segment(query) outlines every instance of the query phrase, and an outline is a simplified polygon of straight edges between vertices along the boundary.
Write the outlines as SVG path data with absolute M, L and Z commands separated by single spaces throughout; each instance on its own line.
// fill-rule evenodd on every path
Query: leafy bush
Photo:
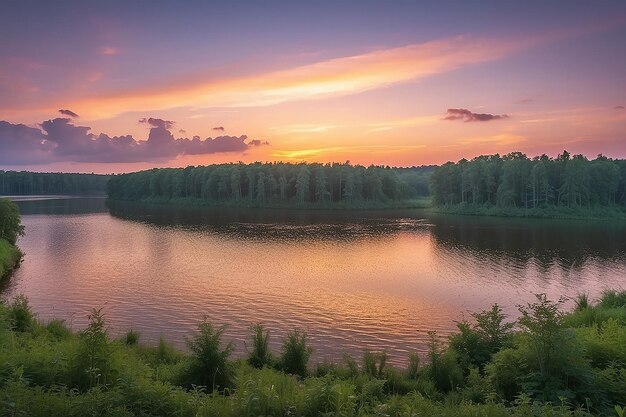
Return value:
M 417 378 L 419 374 L 419 368 L 420 360 L 419 356 L 417 352 L 413 352 L 409 353 L 408 358 L 409 363 L 408 364 L 407 375 L 409 379 L 417 379 Z
M 252 349 L 249 353 L 248 358 L 248 363 L 257 368 L 261 368 L 265 366 L 271 366 L 272 362 L 272 355 L 269 346 L 269 332 L 264 330 L 263 325 L 259 324 L 253 326 L 252 345 Z
M 13 246 L 16 242 L 18 237 L 24 235 L 24 227 L 21 222 L 18 206 L 13 202 L 7 198 L 0 198 L 0 239 L 3 239 L 7 241 Z
M 371 377 L 378 378 L 382 378 L 386 362 L 387 356 L 386 352 L 371 352 L 366 350 L 363 356 L 363 372 L 367 375 Z
M 234 345 L 231 342 L 223 346 L 221 340 L 225 327 L 215 328 L 205 320 L 199 324 L 197 333 L 194 337 L 187 339 L 187 344 L 191 352 L 190 362 L 187 370 L 184 375 L 184 386 L 190 386 L 194 385 L 207 387 L 208 391 L 222 390 L 232 385 L 232 365 L 228 360 L 234 349 Z
M 9 307 L 8 316 L 11 329 L 17 332 L 24 332 L 31 328 L 34 322 L 33 314 L 29 306 L 27 298 L 23 295 L 18 295 L 13 300 Z
M 447 393 L 462 385 L 463 381 L 463 372 L 457 361 L 458 359 L 457 353 L 453 349 L 443 350 L 436 338 L 435 334 L 431 331 L 430 338 L 431 338 L 428 355 L 430 362 L 423 372 L 432 380 L 436 388 L 443 393 Z
M 626 291 L 605 290 L 607 291 L 604 291 L 598 306 L 607 308 L 626 307 Z
M 140 333 L 134 330 L 131 329 L 127 331 L 122 340 L 124 344 L 129 346 L 136 345 L 138 344 L 140 336 Z
M 114 380 L 114 371 L 111 365 L 112 351 L 112 347 L 108 339 L 108 334 L 105 325 L 104 316 L 101 309 L 93 309 L 88 317 L 89 321 L 87 328 L 79 333 L 80 342 L 76 359 L 74 363 L 76 379 L 80 388 L 91 388 L 101 384 L 104 385 Z
M 281 359 L 280 364 L 283 371 L 288 373 L 305 377 L 308 373 L 308 363 L 310 356 L 312 353 L 312 348 L 307 346 L 307 336 L 305 331 L 294 330 L 289 332 L 286 338 L 284 339 Z
M 65 322 L 62 320 L 55 320 L 50 321 L 46 326 L 47 331 L 51 337 L 57 340 L 64 340 L 69 339 L 72 335 L 71 330 L 65 326 Z

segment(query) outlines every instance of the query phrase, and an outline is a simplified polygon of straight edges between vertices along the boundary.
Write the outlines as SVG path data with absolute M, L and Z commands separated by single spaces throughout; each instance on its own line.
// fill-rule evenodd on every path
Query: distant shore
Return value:
M 177 198 L 173 199 L 155 198 L 147 198 L 138 200 L 120 199 L 107 199 L 111 201 L 129 202 L 173 206 L 196 206 L 234 208 L 284 209 L 303 210 L 373 210 L 420 209 L 430 213 L 473 216 L 529 218 L 547 219 L 582 220 L 626 220 L 626 211 L 619 206 L 586 208 L 582 207 L 572 208 L 558 206 L 551 206 L 539 208 L 524 208 L 489 206 L 477 206 L 466 204 L 434 206 L 431 197 L 420 197 L 416 198 L 396 201 L 364 201 L 319 203 L 270 202 L 262 203 L 244 200 L 236 201 L 214 201 L 195 198 Z
M 321 203 L 311 203 L 279 202 L 281 201 L 260 203 L 256 201 L 249 201 L 245 200 L 235 201 L 215 201 L 196 198 L 177 198 L 173 199 L 155 198 L 148 198 L 137 200 L 108 198 L 109 201 L 131 202 L 164 205 L 199 206 L 214 207 L 241 208 L 280 209 L 309 210 L 369 210 L 392 209 L 425 209 L 431 207 L 431 200 L 428 196 L 411 199 L 385 202 L 381 201 L 364 201 L 362 200 L 350 202 L 346 201 Z
M 527 208 L 508 207 L 464 205 L 463 204 L 448 206 L 432 206 L 428 208 L 428 211 L 435 213 L 461 215 L 478 216 L 501 217 L 531 218 L 542 219 L 586 220 L 626 220 L 626 210 L 619 207 L 593 207 L 587 208 L 581 207 L 571 208 L 560 206 L 551 206 L 539 208 Z

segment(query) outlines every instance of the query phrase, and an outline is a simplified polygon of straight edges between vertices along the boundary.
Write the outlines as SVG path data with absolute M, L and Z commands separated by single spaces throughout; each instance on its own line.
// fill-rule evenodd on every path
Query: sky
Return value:
M 0 3 L 0 169 L 112 173 L 159 167 L 177 167 L 236 161 L 339 162 L 409 166 L 436 164 L 487 154 L 521 151 L 532 157 L 544 153 L 554 157 L 564 150 L 592 158 L 601 153 L 612 158 L 626 158 L 626 1 L 427 2 L 407 1 L 212 1 L 112 1 L 102 2 L 5 0 Z

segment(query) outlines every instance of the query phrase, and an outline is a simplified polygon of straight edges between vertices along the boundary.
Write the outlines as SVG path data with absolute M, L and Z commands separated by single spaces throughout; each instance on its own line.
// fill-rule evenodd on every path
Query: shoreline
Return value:
M 283 210 L 342 211 L 363 211 L 386 210 L 415 209 L 434 214 L 487 217 L 568 220 L 604 221 L 611 220 L 626 221 L 626 212 L 618 206 L 607 208 L 579 208 L 553 207 L 528 209 L 518 208 L 483 207 L 461 206 L 432 206 L 431 197 L 420 197 L 414 199 L 391 202 L 370 202 L 364 201 L 346 204 L 342 203 L 318 204 L 314 203 L 306 204 L 295 203 L 239 204 L 235 202 L 215 202 L 198 199 L 183 198 L 179 199 L 166 199 L 152 198 L 137 200 L 106 198 L 111 202 L 143 204 L 171 207 L 199 207 L 241 209 Z

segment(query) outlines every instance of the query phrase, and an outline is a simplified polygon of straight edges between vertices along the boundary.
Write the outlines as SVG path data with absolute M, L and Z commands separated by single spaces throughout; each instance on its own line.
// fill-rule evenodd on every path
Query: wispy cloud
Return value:
M 59 112 L 60 114 L 74 118 L 78 118 L 79 116 L 79 115 L 72 111 L 67 109 L 60 109 Z
M 191 81 L 180 80 L 173 86 L 154 85 L 138 90 L 123 91 L 105 96 L 77 101 L 73 107 L 84 113 L 89 113 L 87 118 L 105 118 L 128 111 L 165 109 L 184 106 L 201 108 L 214 107 L 233 107 L 266 106 L 285 102 L 350 94 L 416 80 L 465 66 L 497 59 L 535 41 L 486 39 L 459 36 L 430 42 L 380 50 L 358 55 L 342 57 L 284 70 L 237 78 L 225 78 L 206 82 L 198 81 L 196 77 Z
M 276 158 L 288 160 L 312 160 L 318 157 L 322 157 L 325 155 L 337 155 L 343 153 L 355 156 L 365 153 L 389 154 L 406 152 L 408 150 L 423 149 L 427 145 L 396 145 L 356 145 L 354 146 L 345 146 L 325 147 L 294 150 L 278 150 L 273 152 L 271 156 Z
M 119 54 L 119 49 L 113 47 L 108 46 L 100 48 L 99 52 L 101 55 L 110 56 Z
M 425 116 L 418 116 L 409 118 L 399 119 L 388 121 L 375 123 L 367 125 L 367 127 L 371 127 L 370 132 L 387 131 L 396 128 L 419 126 L 431 125 L 440 121 L 441 118 L 440 115 L 427 115 Z
M 464 145 L 493 144 L 496 145 L 508 145 L 517 144 L 526 141 L 526 137 L 525 136 L 508 133 L 503 133 L 497 135 L 487 136 L 473 137 L 463 138 L 458 140 L 457 143 Z
M 327 132 L 331 129 L 338 127 L 334 125 L 303 124 L 301 125 L 290 125 L 278 127 L 269 128 L 283 134 L 299 133 L 322 133 Z
M 501 115 L 497 115 L 485 113 L 474 113 L 467 109 L 458 109 L 452 108 L 447 110 L 446 115 L 443 120 L 455 121 L 456 120 L 462 120 L 465 122 L 485 122 L 489 121 L 505 119 L 509 117 L 509 116 L 505 114 Z

